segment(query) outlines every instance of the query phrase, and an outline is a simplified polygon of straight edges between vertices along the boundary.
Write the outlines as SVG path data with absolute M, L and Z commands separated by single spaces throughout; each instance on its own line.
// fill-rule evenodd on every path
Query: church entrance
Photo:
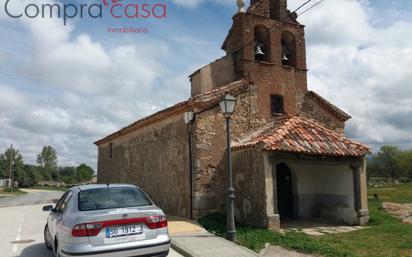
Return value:
M 286 164 L 282 163 L 277 165 L 276 166 L 277 191 L 278 213 L 281 219 L 284 218 L 293 218 L 294 215 L 293 204 L 292 178 L 290 168 Z

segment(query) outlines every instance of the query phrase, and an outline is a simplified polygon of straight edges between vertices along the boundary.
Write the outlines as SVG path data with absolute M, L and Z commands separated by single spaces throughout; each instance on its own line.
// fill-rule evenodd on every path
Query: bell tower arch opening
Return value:
M 254 30 L 254 37 L 255 45 L 254 52 L 255 60 L 259 61 L 263 61 L 270 62 L 271 57 L 270 52 L 270 45 L 271 47 L 270 40 L 270 36 L 269 29 L 262 25 L 257 25 Z
M 293 67 L 296 67 L 297 62 L 296 53 L 297 52 L 296 45 L 296 41 L 295 36 L 291 33 L 287 31 L 283 31 L 281 34 L 282 57 L 282 65 Z

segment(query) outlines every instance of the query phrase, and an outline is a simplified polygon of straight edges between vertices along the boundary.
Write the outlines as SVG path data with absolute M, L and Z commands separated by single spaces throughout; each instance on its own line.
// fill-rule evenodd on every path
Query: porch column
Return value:
M 366 171 L 366 159 L 363 157 L 360 161 L 352 165 L 353 175 L 354 200 L 354 207 L 357 214 L 358 220 L 358 225 L 364 225 L 368 223 L 369 219 L 369 213 L 367 205 L 367 194 Z
M 265 176 L 265 186 L 266 204 L 266 208 L 267 226 L 269 230 L 279 231 L 280 227 L 280 218 L 277 209 L 277 200 L 276 177 L 276 165 L 272 165 L 268 157 L 268 153 L 264 153 L 264 159 L 263 157 L 264 162 Z

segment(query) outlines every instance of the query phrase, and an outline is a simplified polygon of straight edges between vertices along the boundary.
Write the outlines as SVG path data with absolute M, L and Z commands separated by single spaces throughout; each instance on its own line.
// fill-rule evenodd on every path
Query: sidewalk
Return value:
M 190 221 L 182 220 L 173 220 L 173 217 L 169 222 L 169 229 L 172 240 L 172 248 L 181 254 L 187 257 L 257 257 L 258 255 L 252 251 L 246 248 L 214 235 L 208 232 L 198 225 Z
M 172 236 L 172 247 L 178 252 L 185 256 L 190 257 L 257 257 L 258 255 L 252 251 L 246 248 L 214 235 L 207 232 L 193 232 L 195 233 L 180 234 Z
M 169 230 L 172 240 L 172 248 L 177 252 L 186 257 L 264 257 L 315 257 L 312 255 L 302 254 L 277 246 L 272 246 L 267 244 L 265 248 L 258 254 L 246 248 L 214 235 L 206 231 L 203 227 L 192 221 L 179 218 L 169 218 Z

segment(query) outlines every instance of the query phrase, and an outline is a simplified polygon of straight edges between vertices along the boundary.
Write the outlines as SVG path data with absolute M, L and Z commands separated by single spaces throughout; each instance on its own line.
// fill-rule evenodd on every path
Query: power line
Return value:
M 283 18 L 270 28 L 265 32 L 265 35 L 269 34 L 269 32 L 270 32 L 279 26 L 283 22 L 288 18 L 306 5 L 312 1 L 313 0 L 308 0 L 302 4 L 298 7 L 292 12 L 290 12 L 287 16 Z M 310 7 L 302 12 L 302 13 L 299 14 L 298 13 L 296 18 L 300 16 L 304 13 L 308 11 L 318 5 L 324 1 L 325 0 L 320 0 L 320 1 Z M 253 43 L 255 43 L 255 40 L 252 40 L 248 42 L 243 46 L 235 51 L 239 51 L 243 49 Z
M 325 1 L 323 0 L 321 0 L 319 1 L 313 5 L 302 12 L 297 16 L 300 16 L 309 11 L 310 10 L 323 2 Z
M 41 80 L 63 84 L 69 86 L 66 82 L 56 79 L 48 77 L 41 76 L 37 75 L 24 73 L 20 72 L 15 72 L 11 71 L 3 70 L 0 69 L 0 73 L 1 73 L 9 75 L 20 76 L 28 78 L 36 79 Z
M 265 37 L 270 32 L 276 28 L 290 16 L 294 13 L 299 10 L 312 1 L 313 0 L 308 0 L 302 4 L 298 7 L 292 12 L 291 12 L 286 16 L 279 21 L 265 32 Z M 243 49 L 253 43 L 255 43 L 255 41 L 254 39 L 248 42 L 242 47 L 237 50 L 238 51 L 242 50 Z

